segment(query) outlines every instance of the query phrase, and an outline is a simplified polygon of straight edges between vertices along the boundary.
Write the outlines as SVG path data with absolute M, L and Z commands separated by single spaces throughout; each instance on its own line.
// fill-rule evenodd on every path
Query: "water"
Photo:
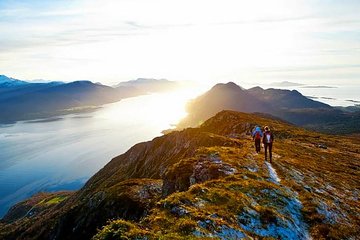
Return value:
M 354 85 L 331 85 L 321 86 L 315 87 L 311 85 L 297 86 L 289 87 L 275 86 L 263 84 L 255 85 L 252 83 L 245 83 L 240 85 L 246 89 L 249 89 L 253 87 L 259 86 L 265 89 L 273 88 L 278 89 L 282 89 L 297 90 L 303 95 L 312 99 L 318 101 L 328 104 L 332 106 L 340 106 L 345 107 L 349 106 L 360 105 L 360 87 L 359 83 L 354 82 Z
M 313 97 L 313 100 L 320 101 L 328 104 L 332 106 L 352 106 L 360 103 L 360 86 L 335 86 L 331 88 L 307 88 L 301 87 L 295 88 L 304 95 L 307 96 Z
M 71 190 L 80 188 L 88 179 L 114 157 L 124 152 L 136 143 L 149 140 L 160 135 L 162 130 L 171 128 L 172 124 L 176 124 L 185 114 L 185 101 L 194 95 L 188 92 L 173 92 L 169 93 L 149 95 L 126 99 L 116 103 L 106 105 L 102 108 L 94 112 L 81 114 L 61 116 L 61 117 L 44 121 L 37 121 L 19 122 L 13 125 L 0 127 L 0 216 L 4 215 L 13 204 L 41 191 Z

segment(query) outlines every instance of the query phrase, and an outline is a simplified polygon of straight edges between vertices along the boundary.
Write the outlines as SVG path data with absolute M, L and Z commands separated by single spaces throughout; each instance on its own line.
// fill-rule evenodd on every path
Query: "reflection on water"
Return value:
M 328 88 L 297 88 L 298 91 L 307 96 L 311 96 L 314 100 L 318 101 L 323 102 L 332 106 L 353 106 L 354 104 L 358 104 L 360 100 L 360 96 L 359 94 L 360 90 L 360 86 L 336 86 L 338 87 Z
M 112 158 L 124 152 L 130 147 L 136 143 L 149 140 L 160 135 L 162 130 L 170 128 L 172 124 L 176 124 L 185 114 L 185 101 L 191 97 L 195 96 L 195 92 L 182 91 L 162 94 L 149 95 L 126 99 L 116 103 L 106 105 L 97 111 L 90 113 L 63 116 L 55 119 L 26 122 L 19 122 L 13 125 L 0 128 L 0 216 L 4 215 L 8 208 L 15 203 L 39 191 L 69 190 L 81 187 L 87 179 L 101 168 Z

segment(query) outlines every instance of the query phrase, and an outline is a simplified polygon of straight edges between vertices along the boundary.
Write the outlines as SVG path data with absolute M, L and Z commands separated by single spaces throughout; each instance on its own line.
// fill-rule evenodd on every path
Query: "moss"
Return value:
M 109 224 L 103 227 L 92 239 L 95 240 L 133 240 L 148 239 L 152 237 L 153 237 L 148 231 L 141 229 L 136 225 L 135 224 L 128 221 L 122 220 L 116 220 L 109 222 Z
M 48 200 L 45 200 L 42 204 L 48 205 L 52 205 L 57 204 L 63 201 L 69 197 L 67 196 L 58 196 L 53 198 L 52 198 Z
M 260 219 L 263 225 L 264 224 L 276 224 L 277 222 L 277 214 L 271 209 L 267 208 L 260 211 Z
M 282 224 L 283 221 L 291 220 L 288 215 L 284 215 L 279 207 L 286 206 L 288 200 L 294 197 L 284 187 L 268 181 L 268 171 L 262 160 L 262 156 L 249 154 L 249 150 L 252 146 L 252 142 L 238 140 L 241 144 L 240 148 L 219 146 L 197 148 L 195 157 L 182 159 L 168 169 L 167 176 L 178 180 L 178 186 L 183 192 L 174 192 L 157 203 L 148 216 L 141 220 L 137 229 L 146 229 L 149 238 L 162 239 L 193 239 L 196 231 L 206 238 L 206 234 L 213 234 L 220 231 L 221 226 L 230 226 L 234 229 L 239 229 L 238 216 L 249 209 L 256 212 L 262 226 Z M 298 195 L 303 204 L 302 213 L 310 227 L 311 235 L 320 239 L 328 237 L 339 238 L 353 234 L 348 227 L 343 227 L 342 234 L 329 224 L 323 224 L 324 216 L 317 212 L 317 205 L 312 202 L 314 195 L 304 190 L 303 185 L 299 184 L 291 177 L 287 179 L 290 169 L 282 170 L 286 166 L 294 166 L 301 169 L 304 167 L 297 161 L 296 152 L 292 148 L 299 148 L 306 152 L 303 162 L 317 155 L 311 144 L 300 145 L 288 144 L 286 148 L 276 149 L 276 154 L 290 156 L 285 159 L 278 159 L 273 163 L 282 179 L 282 183 L 300 194 Z M 189 178 L 193 173 L 192 169 L 199 158 L 212 158 L 220 159 L 224 162 L 236 167 L 237 173 L 232 175 L 195 184 L 189 187 Z M 255 238 L 262 237 L 248 230 L 247 235 Z M 276 142 L 283 141 L 293 141 L 295 134 L 290 138 L 285 138 Z M 249 171 L 248 166 L 256 166 L 257 171 L 253 172 Z M 313 141 L 311 134 L 300 138 Z M 316 169 L 311 161 L 307 169 Z M 213 171 L 219 170 L 215 166 Z M 209 166 L 210 171 L 212 166 Z
M 177 223 L 178 226 L 177 227 L 180 231 L 182 234 L 187 235 L 192 233 L 196 228 L 197 227 L 197 223 L 193 220 L 189 218 L 183 218 L 185 219 L 180 219 Z

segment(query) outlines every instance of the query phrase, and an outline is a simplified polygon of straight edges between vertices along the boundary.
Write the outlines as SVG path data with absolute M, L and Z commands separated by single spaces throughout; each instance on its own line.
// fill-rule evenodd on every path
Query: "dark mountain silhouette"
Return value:
M 191 126 L 195 126 L 222 110 L 233 110 L 251 113 L 258 112 L 264 114 L 269 114 L 280 118 L 297 125 L 313 129 L 330 133 L 349 133 L 360 132 L 360 112 L 346 112 L 323 103 L 307 98 L 297 91 L 293 90 L 269 89 L 265 90 L 259 87 L 252 88 L 248 90 L 242 88 L 231 82 L 226 84 L 218 84 L 204 94 L 189 102 L 187 107 L 189 115 L 178 126 L 179 129 Z
M 139 93 L 127 94 L 125 96 L 120 92 L 125 90 L 123 89 L 118 90 L 107 86 L 99 85 L 93 83 L 89 81 L 78 81 L 65 84 L 32 84 L 25 88 L 9 90 L 1 97 L 0 110 L 2 113 L 0 118 L 1 122 L 9 122 L 13 121 L 46 117 L 63 113 L 76 109 L 98 106 L 107 103 L 118 101 L 122 98 L 135 95 Z
M 50 117 L 58 115 L 92 110 L 101 105 L 118 101 L 124 98 L 132 97 L 145 94 L 149 92 L 158 92 L 167 90 L 176 86 L 175 82 L 171 82 L 166 80 L 147 80 L 141 79 L 129 82 L 115 88 L 100 84 L 96 84 L 89 81 L 78 81 L 67 83 L 58 82 L 40 83 L 31 83 L 4 77 L 7 82 L 16 82 L 16 84 L 0 85 L 0 123 L 11 123 L 16 121 Z
M 47 194 L 39 194 L 14 206 L 3 219 L 0 225 L 0 238 L 5 239 L 189 239 L 198 237 L 228 239 L 252 238 L 285 239 L 354 239 L 358 236 L 359 224 L 358 188 L 359 182 L 360 139 L 356 137 L 332 136 L 305 130 L 277 119 L 261 117 L 255 114 L 248 114 L 230 111 L 222 111 L 202 124 L 199 128 L 191 128 L 170 133 L 147 142 L 137 144 L 121 155 L 113 159 L 87 182 L 82 189 L 71 194 L 62 192 Z M 269 125 L 275 136 L 273 165 L 263 161 L 263 155 L 255 153 L 250 133 L 255 125 Z
M 244 112 L 271 112 L 272 108 L 269 104 L 261 100 L 254 96 L 244 89 L 232 82 L 225 84 L 217 84 L 204 94 L 192 100 L 187 104 L 187 108 L 189 113 L 188 117 L 179 126 L 195 126 L 200 123 L 212 116 L 216 113 L 220 111 L 225 109 L 230 110 L 240 110 Z
M 304 96 L 296 90 L 289 90 L 275 89 L 271 88 L 266 90 L 259 87 L 255 87 L 246 91 L 256 98 L 261 100 L 266 103 L 270 105 L 275 109 L 283 108 L 288 109 L 298 109 L 307 108 L 318 109 L 322 108 L 327 109 L 332 109 L 329 105 L 310 99 Z

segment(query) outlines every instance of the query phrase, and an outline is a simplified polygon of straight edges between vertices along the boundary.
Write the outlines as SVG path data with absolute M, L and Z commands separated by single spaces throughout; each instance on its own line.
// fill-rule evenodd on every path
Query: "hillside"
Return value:
M 343 134 L 356 133 L 360 132 L 360 111 L 343 111 L 338 108 L 335 108 L 323 103 L 310 99 L 304 96 L 296 90 L 268 89 L 264 89 L 257 87 L 246 90 L 231 82 L 224 84 L 218 84 L 202 95 L 190 101 L 187 106 L 188 116 L 178 126 L 179 129 L 197 126 L 220 111 L 225 110 L 231 110 L 250 113 L 255 113 L 268 114 L 285 120 L 291 123 L 310 129 L 326 133 L 339 134 Z
M 170 133 L 147 142 L 137 144 L 123 154 L 113 159 L 102 169 L 90 179 L 82 189 L 56 203 L 46 195 L 44 201 L 54 203 L 31 214 L 21 215 L 17 210 L 32 203 L 36 205 L 42 201 L 39 196 L 35 196 L 36 201 L 27 200 L 13 208 L 2 221 L 0 227 L 1 237 L 7 239 L 186 239 L 202 238 L 235 239 L 245 238 L 296 239 L 355 239 L 360 233 L 359 217 L 360 213 L 359 195 L 360 177 L 360 140 L 357 136 L 352 137 L 330 136 L 305 130 L 281 121 L 256 115 L 227 111 L 223 111 L 205 122 L 198 128 L 191 128 Z M 249 132 L 257 124 L 262 126 L 269 125 L 275 135 L 274 156 L 272 165 L 263 161 L 263 154 L 256 155 Z

